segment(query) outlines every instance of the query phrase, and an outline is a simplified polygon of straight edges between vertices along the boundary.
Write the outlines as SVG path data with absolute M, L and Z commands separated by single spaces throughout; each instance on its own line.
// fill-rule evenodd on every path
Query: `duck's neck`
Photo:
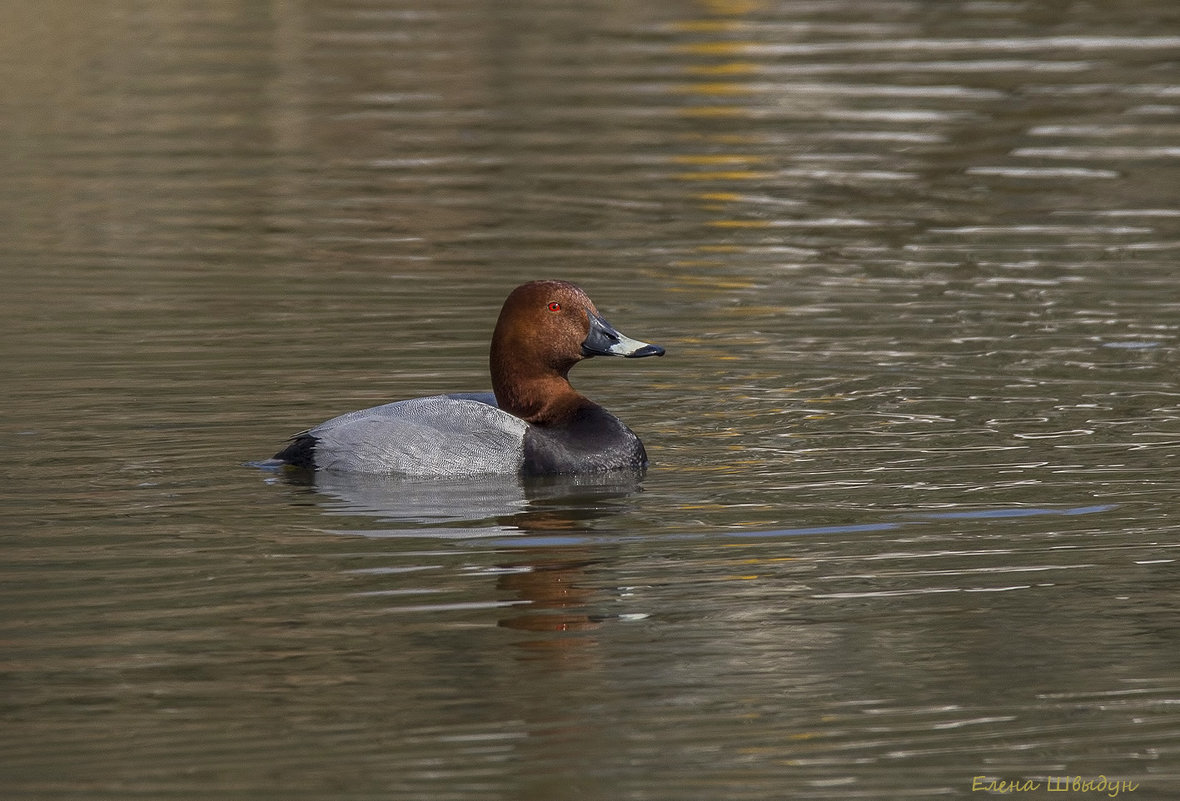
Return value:
M 566 377 L 556 374 L 526 378 L 518 376 L 511 380 L 498 380 L 498 376 L 493 375 L 493 390 L 500 408 L 534 425 L 543 426 L 555 426 L 573 418 L 578 410 L 593 403 L 573 389 Z

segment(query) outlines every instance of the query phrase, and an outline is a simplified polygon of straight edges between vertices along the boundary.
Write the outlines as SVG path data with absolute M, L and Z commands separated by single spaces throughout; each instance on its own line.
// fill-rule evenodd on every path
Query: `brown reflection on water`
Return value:
M 601 627 L 601 620 L 596 620 L 589 615 L 570 610 L 587 609 L 600 591 L 587 581 L 586 570 L 596 564 L 596 560 L 583 558 L 563 551 L 554 558 L 531 558 L 524 562 L 503 565 L 511 571 L 497 580 L 497 588 L 510 592 L 517 598 L 529 604 L 530 613 L 500 620 L 499 625 L 505 628 L 536 632 L 586 632 Z M 574 643 L 568 637 L 518 643 L 522 648 L 559 649 L 584 647 L 587 643 Z

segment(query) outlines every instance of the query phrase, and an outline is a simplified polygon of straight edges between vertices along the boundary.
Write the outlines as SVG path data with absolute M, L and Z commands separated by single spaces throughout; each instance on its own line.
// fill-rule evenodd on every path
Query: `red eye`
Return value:
M 550 302 L 548 305 L 548 309 L 553 312 L 561 311 L 561 304 L 558 302 Z

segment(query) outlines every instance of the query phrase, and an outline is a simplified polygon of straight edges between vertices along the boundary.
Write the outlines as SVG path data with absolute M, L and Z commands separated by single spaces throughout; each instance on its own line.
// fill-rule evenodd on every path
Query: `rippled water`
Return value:
M 699 799 L 972 797 L 975 781 L 1039 782 L 1025 797 L 1099 798 L 1098 779 L 1130 783 L 1121 798 L 1172 799 L 1180 785 L 1180 631 L 1178 625 L 1180 226 L 1180 14 L 1172 2 L 548 2 L 86 3 L 67 11 L 22 0 L 0 9 L 0 348 L 4 368 L 3 701 L 0 772 L 4 798 Z M 346 410 L 402 397 L 486 388 L 486 342 L 501 300 L 515 283 L 540 276 L 577 280 L 625 333 L 668 347 L 665 360 L 595 360 L 574 370 L 575 383 L 641 433 L 655 464 L 641 481 L 618 478 L 422 482 L 328 477 L 308 487 L 248 467 L 295 431 Z M 1048 783 L 1081 777 L 1077 791 L 1050 795 Z

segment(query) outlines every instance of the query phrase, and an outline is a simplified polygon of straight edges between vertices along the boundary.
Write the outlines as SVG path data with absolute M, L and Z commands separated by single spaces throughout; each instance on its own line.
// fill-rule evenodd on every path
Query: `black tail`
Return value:
M 293 466 L 310 470 L 315 470 L 315 452 L 316 438 L 308 433 L 302 433 L 293 437 L 288 445 L 282 450 L 275 454 L 273 458 Z

